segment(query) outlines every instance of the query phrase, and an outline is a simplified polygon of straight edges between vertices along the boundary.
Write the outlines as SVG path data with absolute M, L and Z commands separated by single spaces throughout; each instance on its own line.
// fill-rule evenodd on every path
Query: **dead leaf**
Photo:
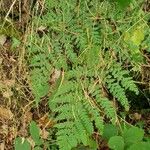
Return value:
M 2 34 L 1 36 L 0 34 L 0 45 L 2 45 L 2 47 L 5 43 L 7 39 L 6 35 Z
M 56 69 L 55 68 L 51 76 L 50 83 L 53 84 L 54 84 L 59 77 L 60 77 L 61 73 L 61 71 Z
M 46 28 L 47 27 L 41 26 L 37 29 L 41 31 L 46 30 Z
M 33 114 L 30 112 L 26 112 L 24 115 L 24 120 L 27 124 L 28 123 L 32 121 Z
M 44 128 L 50 128 L 54 125 L 54 121 L 52 120 L 48 117 L 48 113 L 45 114 L 45 115 L 38 120 L 39 127 Z
M 2 93 L 4 98 L 10 98 L 13 94 L 14 93 L 10 90 L 6 91 Z
M 1 107 L 0 108 L 0 120 L 9 120 L 13 118 L 13 113 L 8 109 Z
M 9 60 L 11 60 L 9 61 L 13 63 L 17 61 L 11 56 Z
M 134 113 L 133 116 L 135 120 L 140 120 L 141 118 L 141 114 L 137 113 Z
M 15 80 L 5 80 L 3 83 L 7 86 L 9 87 L 13 87 L 15 84 Z
M 41 131 L 40 129 L 40 134 L 42 139 L 48 139 L 49 133 L 49 132 L 45 130 L 47 129 L 42 129 Z
M 9 127 L 9 132 L 7 134 L 6 139 L 6 143 L 12 143 L 12 142 L 17 135 L 17 128 L 13 127 Z
M 129 115 L 130 119 L 135 120 L 140 120 L 142 116 L 140 115 L 142 114 L 136 113 L 132 114 Z
M 1 127 L 2 129 L 2 131 L 0 131 L 2 133 L 5 135 L 9 134 L 8 133 L 8 128 L 9 128 L 7 124 L 3 124 Z

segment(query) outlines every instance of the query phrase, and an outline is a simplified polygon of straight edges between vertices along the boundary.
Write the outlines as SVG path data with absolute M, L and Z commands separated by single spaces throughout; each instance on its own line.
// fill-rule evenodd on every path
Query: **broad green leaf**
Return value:
M 102 136 L 104 136 L 102 137 L 108 140 L 112 137 L 117 135 L 118 132 L 116 127 L 114 125 L 110 124 L 106 124 L 104 127 L 104 131 Z
M 131 127 L 131 128 L 126 131 L 125 130 L 124 137 L 125 143 L 130 144 L 130 143 L 134 143 L 138 142 L 142 140 L 144 136 L 144 131 L 142 129 L 135 127 Z
M 112 137 L 111 137 L 108 143 L 109 147 L 114 150 L 124 150 L 124 141 L 123 137 L 119 136 L 114 136 Z
M 138 27 L 138 28 L 134 30 L 131 36 L 131 41 L 132 41 L 134 45 L 139 46 L 144 39 L 144 29 L 140 27 Z
M 35 122 L 33 120 L 30 124 L 30 132 L 31 136 L 34 141 L 36 145 L 41 145 L 42 143 L 41 139 L 40 138 L 40 132 L 39 128 Z
M 121 8 L 124 8 L 128 6 L 132 0 L 117 0 L 118 3 Z
M 128 48 L 130 51 L 131 55 L 131 59 L 134 61 L 135 65 L 132 66 L 135 66 L 136 64 L 140 64 L 143 63 L 143 57 L 140 51 L 139 47 L 142 43 L 142 42 L 144 39 L 145 35 L 144 31 L 144 27 L 139 26 L 137 27 L 131 31 L 125 32 L 124 35 L 124 40 L 128 46 Z M 135 70 L 139 70 L 138 68 Z
M 127 150 L 150 150 L 150 142 L 138 142 L 140 143 L 136 143 L 130 146 Z
M 131 48 L 132 45 L 133 48 L 131 49 L 137 48 L 137 50 L 140 44 L 141 44 L 144 39 L 145 35 L 144 31 L 144 27 L 138 26 L 140 27 L 136 27 L 134 30 L 130 31 L 124 33 L 124 41 L 128 43 Z
M 19 137 L 15 139 L 15 150 L 31 150 L 31 146 L 27 140 L 20 137 Z

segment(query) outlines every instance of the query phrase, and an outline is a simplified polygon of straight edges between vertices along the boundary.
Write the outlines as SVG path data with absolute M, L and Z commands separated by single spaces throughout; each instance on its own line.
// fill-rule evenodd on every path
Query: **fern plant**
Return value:
M 40 101 L 40 97 L 41 98 L 47 95 L 49 91 L 49 76 L 51 72 L 52 68 L 50 64 L 49 66 L 50 59 L 49 61 L 50 57 L 50 56 L 47 45 L 46 45 L 48 41 L 46 38 L 43 38 L 43 40 L 36 36 L 36 38 L 32 39 L 32 37 L 30 37 L 29 41 L 32 41 L 29 43 L 28 50 L 28 55 L 29 65 L 30 69 L 31 69 L 29 78 L 29 82 L 32 92 L 35 97 L 35 101 L 37 105 Z
M 105 78 L 107 86 L 109 90 L 115 98 L 117 98 L 120 103 L 121 103 L 123 107 L 124 105 L 125 110 L 129 111 L 129 104 L 128 100 L 126 96 L 126 91 L 128 90 L 134 92 L 135 92 L 138 96 L 139 92 L 135 84 L 134 83 L 133 79 L 129 76 L 129 71 L 125 70 L 124 71 L 120 64 L 115 62 L 116 63 L 111 64 L 110 68 L 107 68 L 108 71 L 105 72 L 107 72 Z
M 129 109 L 129 101 L 126 95 L 127 91 L 131 91 L 138 95 L 138 89 L 130 75 L 130 70 L 126 70 L 124 63 L 130 60 L 128 59 L 129 53 L 124 53 L 124 45 L 120 43 L 120 36 L 119 29 L 113 22 L 124 15 L 124 18 L 126 13 L 122 12 L 122 16 L 119 16 L 114 4 L 107 1 L 89 0 L 81 0 L 83 1 L 70 0 L 58 1 L 48 0 L 45 4 L 44 14 L 40 17 L 36 17 L 32 20 L 37 26 L 37 31 L 40 26 L 45 27 L 48 32 L 46 34 L 44 31 L 41 39 L 35 30 L 30 37 L 30 42 L 28 50 L 29 56 L 28 61 L 30 65 L 30 77 L 29 79 L 31 87 L 36 103 L 38 104 L 43 96 L 49 96 L 49 106 L 53 113 L 56 124 L 54 127 L 57 131 L 56 136 L 58 140 L 56 142 L 60 150 L 70 150 L 80 144 L 94 148 L 92 149 L 97 149 L 97 144 L 93 134 L 96 130 L 101 135 L 103 134 L 104 120 L 107 119 L 111 121 L 114 125 L 118 123 L 117 110 L 116 102 L 128 111 Z M 62 72 L 62 74 L 53 89 L 49 83 L 50 77 L 53 72 L 53 67 Z M 113 6 L 114 7 L 113 11 L 114 15 L 108 10 Z M 121 30 L 125 31 L 126 27 Z M 115 44 L 119 45 L 118 48 Z

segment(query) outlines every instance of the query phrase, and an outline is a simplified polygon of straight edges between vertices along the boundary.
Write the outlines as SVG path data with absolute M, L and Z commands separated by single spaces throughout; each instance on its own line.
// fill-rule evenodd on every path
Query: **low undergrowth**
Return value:
M 9 99 L 10 103 L 8 107 L 15 114 L 16 120 L 19 115 L 22 116 L 21 123 L 16 123 L 16 134 L 12 138 L 15 150 L 42 149 L 59 150 L 85 149 L 92 150 L 109 148 L 116 150 L 131 150 L 140 148 L 149 149 L 150 145 L 149 134 L 149 128 L 142 126 L 142 118 L 144 107 L 137 107 L 136 102 L 143 106 L 147 105 L 146 110 L 148 113 L 149 101 L 149 88 L 150 66 L 149 23 L 150 16 L 148 7 L 150 2 L 142 0 L 136 1 L 134 0 L 125 2 L 121 0 L 114 1 L 108 0 L 68 0 L 60 1 L 47 0 L 45 1 L 36 1 L 35 5 L 32 11 L 32 17 L 28 19 L 28 23 L 25 29 L 18 33 L 25 35 L 21 38 L 12 34 L 8 35 L 11 40 L 11 52 L 8 57 L 14 57 L 14 62 L 18 62 L 14 71 L 15 76 L 12 81 L 12 74 L 8 77 L 12 84 L 9 83 L 9 88 L 2 83 L 0 90 L 4 99 Z M 3 74 L 13 67 L 7 69 L 6 64 L 2 59 L 2 66 L 1 71 Z M 17 114 L 15 110 L 21 106 L 22 110 Z M 3 59 L 7 55 L 7 50 L 2 55 Z M 13 101 L 16 97 L 16 105 Z M 23 129 L 26 133 L 21 130 L 21 125 Z M 19 48 L 22 49 L 18 54 Z M 16 107 L 12 108 L 13 103 Z M 1 79 L 5 80 L 6 76 Z M 24 115 L 21 115 L 23 111 Z

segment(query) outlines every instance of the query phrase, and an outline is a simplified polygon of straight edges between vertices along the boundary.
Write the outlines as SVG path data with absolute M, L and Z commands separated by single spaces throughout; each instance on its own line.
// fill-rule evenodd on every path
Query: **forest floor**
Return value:
M 32 27 L 32 10 L 30 3 L 20 3 L 18 2 L 10 3 L 6 0 L 6 3 L 2 5 L 3 1 L 0 1 L 0 52 L 0 150 L 12 150 L 14 146 L 14 139 L 19 136 L 22 137 L 27 138 L 31 145 L 35 145 L 29 133 L 29 124 L 33 119 L 37 124 L 40 129 L 40 135 L 43 140 L 47 141 L 50 133 L 49 129 L 53 127 L 54 121 L 50 119 L 48 114 L 50 111 L 48 106 L 47 97 L 43 97 L 38 107 L 35 107 L 34 102 L 34 96 L 31 90 L 30 85 L 29 75 L 28 62 L 26 61 L 28 57 L 26 53 L 27 43 L 27 36 L 31 33 Z M 130 111 L 127 115 L 126 121 L 133 125 L 137 125 L 145 129 L 146 134 L 149 135 L 150 133 L 150 53 L 146 52 L 144 56 L 147 60 L 147 66 L 143 66 L 143 79 L 138 83 L 142 94 L 134 98 L 139 102 L 133 101 L 132 107 Z M 142 5 L 145 13 L 150 13 L 150 4 L 148 0 Z M 38 7 L 40 7 L 39 11 L 42 11 L 44 8 L 44 1 L 40 0 L 42 1 L 38 1 Z M 108 149 L 106 142 L 100 141 L 100 144 L 103 144 L 100 149 Z M 39 32 L 46 32 L 44 27 L 40 26 L 38 34 L 43 34 Z M 57 78 L 57 75 L 54 74 L 52 78 Z M 47 144 L 45 141 L 45 145 Z M 149 24 L 150 26 L 150 19 Z

